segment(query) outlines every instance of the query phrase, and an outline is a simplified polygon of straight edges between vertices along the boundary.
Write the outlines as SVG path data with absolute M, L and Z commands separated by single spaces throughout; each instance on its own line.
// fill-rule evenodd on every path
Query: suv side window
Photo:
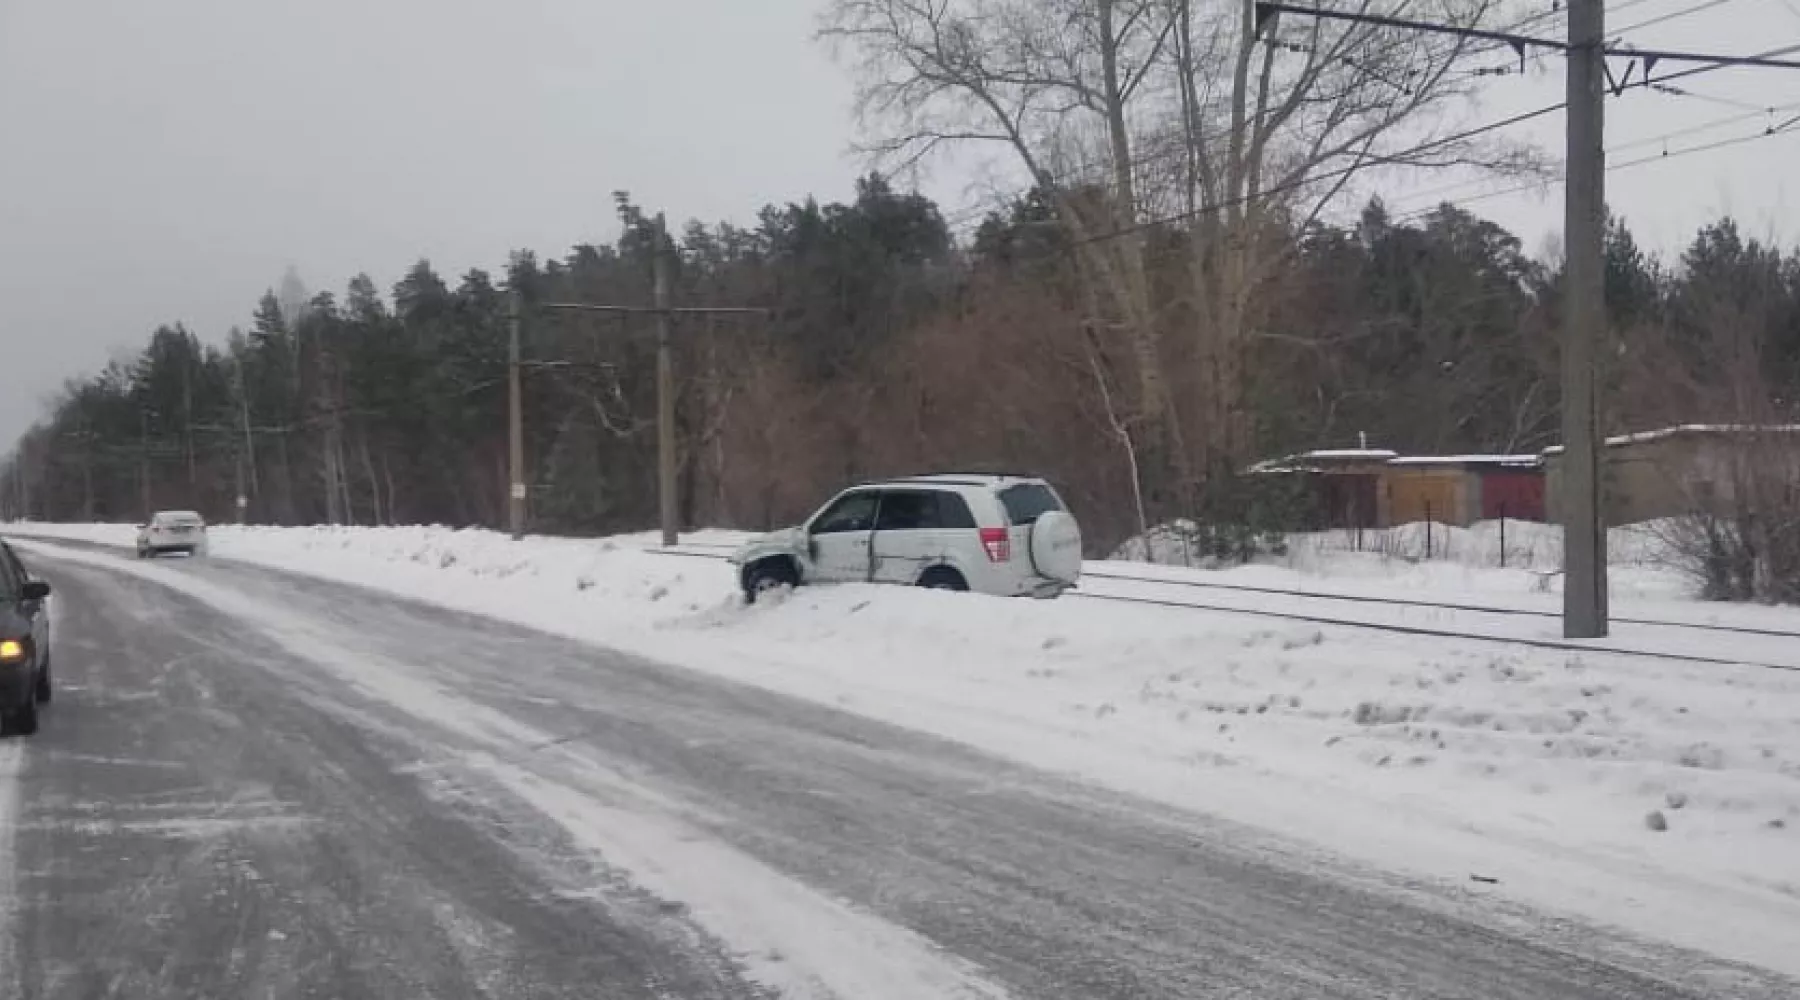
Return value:
M 861 491 L 844 495 L 814 519 L 808 529 L 809 534 L 819 534 L 865 532 L 871 530 L 874 525 L 878 494 L 873 491 Z
M 1016 526 L 1031 526 L 1043 513 L 1062 510 L 1062 506 L 1052 491 L 1045 485 L 1038 483 L 1029 483 L 1011 486 L 999 492 L 999 497 L 1011 523 Z
M 883 492 L 876 531 L 900 531 L 927 530 L 939 527 L 939 516 L 936 492 L 919 490 L 888 490 Z

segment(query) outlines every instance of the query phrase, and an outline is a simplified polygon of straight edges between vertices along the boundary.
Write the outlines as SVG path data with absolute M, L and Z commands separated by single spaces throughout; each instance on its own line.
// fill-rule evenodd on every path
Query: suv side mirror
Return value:
M 51 592 L 51 587 L 46 581 L 25 581 L 21 590 L 22 599 L 26 601 L 41 601 L 47 598 Z

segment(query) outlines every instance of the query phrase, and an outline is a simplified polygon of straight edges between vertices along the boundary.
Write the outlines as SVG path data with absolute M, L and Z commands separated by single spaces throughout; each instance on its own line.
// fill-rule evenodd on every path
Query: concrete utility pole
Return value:
M 509 349 L 508 353 L 509 483 L 508 514 L 509 529 L 514 540 L 522 539 L 525 533 L 527 490 L 524 471 L 521 366 L 521 307 L 519 290 L 509 290 L 508 306 Z
M 659 212 L 655 225 L 655 250 L 653 256 L 653 290 L 657 327 L 657 408 L 659 516 L 663 547 L 672 547 L 678 543 L 677 505 L 677 467 L 675 421 L 675 393 L 667 264 L 665 251 L 666 233 L 665 216 Z
M 1559 504 L 1565 549 L 1564 633 L 1567 638 L 1598 638 L 1608 635 L 1607 537 L 1602 501 L 1601 452 L 1595 346 L 1607 326 L 1604 292 L 1604 215 L 1605 209 L 1604 98 L 1605 72 L 1603 0 L 1570 0 L 1568 17 L 1567 88 L 1567 157 L 1565 239 L 1566 283 L 1562 353 L 1564 472 Z
M 670 548 L 679 542 L 678 503 L 678 444 L 675 422 L 676 383 L 673 350 L 673 319 L 685 315 L 767 315 L 767 309 L 745 307 L 676 307 L 671 304 L 668 249 L 664 215 L 657 214 L 652 232 L 653 304 L 647 307 L 578 303 L 544 303 L 538 307 L 550 311 L 598 312 L 620 314 L 650 314 L 656 318 L 657 354 L 657 419 L 658 459 L 657 482 L 661 544 Z M 523 502 L 523 479 L 518 410 L 514 403 L 514 475 L 516 496 Z M 518 353 L 515 333 L 513 360 L 513 398 L 518 400 Z
M 246 523 L 249 499 L 252 494 L 260 495 L 257 474 L 254 439 L 248 399 L 248 387 L 242 353 L 236 353 L 235 357 L 243 444 L 240 456 L 240 468 L 237 499 L 238 519 L 240 524 Z M 244 468 L 247 464 L 247 490 Z

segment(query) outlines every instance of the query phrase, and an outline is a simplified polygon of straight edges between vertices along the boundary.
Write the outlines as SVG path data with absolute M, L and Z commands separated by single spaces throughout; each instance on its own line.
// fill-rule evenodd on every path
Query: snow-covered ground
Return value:
M 812 589 L 749 609 L 736 599 L 730 566 L 714 559 L 656 553 L 646 535 L 602 540 L 526 538 L 434 528 L 274 529 L 214 528 L 213 555 L 369 586 L 505 619 L 838 706 L 1142 795 L 1269 828 L 1329 854 L 1473 893 L 1492 894 L 1800 975 L 1792 928 L 1800 927 L 1800 671 L 1678 663 L 1608 651 L 1546 649 L 1070 598 L 1041 603 L 858 585 Z M 1555 581 L 1530 570 L 1403 559 L 1298 547 L 1287 563 L 1215 572 L 1134 565 L 1133 573 L 1284 589 L 1555 610 Z M 1685 581 L 1651 559 L 1628 559 L 1615 570 L 1615 615 L 1800 630 L 1800 614 L 1783 609 L 1708 606 L 1685 600 Z M 1281 594 L 1226 594 L 1236 608 L 1286 610 L 1522 638 L 1554 638 L 1554 620 L 1441 609 L 1319 605 L 1319 599 Z M 1796 640 L 1621 626 L 1614 645 L 1696 643 L 1716 656 L 1800 663 Z M 10 525 L 8 533 L 130 545 L 130 526 Z M 1094 582 L 1093 589 L 1215 601 L 1221 596 L 1176 585 Z M 722 546 L 735 536 L 711 532 L 684 540 Z M 1095 577 L 1128 567 L 1092 563 Z

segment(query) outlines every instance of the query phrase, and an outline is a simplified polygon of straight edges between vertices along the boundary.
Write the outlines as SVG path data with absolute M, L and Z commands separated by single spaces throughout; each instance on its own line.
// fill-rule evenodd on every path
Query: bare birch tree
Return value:
M 1108 325 L 1123 332 L 1134 365 L 1131 432 L 1153 495 L 1190 490 L 1208 466 L 1238 460 L 1251 443 L 1244 399 L 1243 347 L 1254 326 L 1254 294 L 1281 261 L 1286 235 L 1319 218 L 1366 170 L 1469 164 L 1513 169 L 1529 162 L 1518 150 L 1458 133 L 1451 106 L 1467 95 L 1475 75 L 1463 70 L 1478 49 L 1460 40 L 1337 21 L 1271 19 L 1258 28 L 1254 0 L 835 0 L 823 21 L 822 36 L 860 57 L 859 108 L 873 137 L 867 148 L 889 164 L 908 165 L 949 146 L 990 144 L 1006 150 L 1050 196 L 1085 273 L 1104 294 Z M 1186 292 L 1172 292 L 1153 280 L 1146 242 L 1156 222 L 1186 223 Z M 1470 26 L 1496 22 L 1505 0 L 1442 0 L 1423 18 Z M 1362 0 L 1347 10 L 1407 14 L 1405 0 Z

